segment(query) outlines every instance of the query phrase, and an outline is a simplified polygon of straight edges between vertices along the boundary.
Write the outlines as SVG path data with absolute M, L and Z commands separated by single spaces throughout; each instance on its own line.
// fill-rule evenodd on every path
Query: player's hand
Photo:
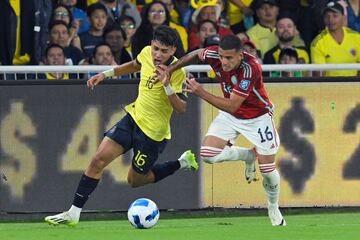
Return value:
M 157 78 L 154 82 L 154 84 L 158 81 L 160 80 L 159 77 L 161 74 L 165 74 L 169 76 L 171 75 L 170 72 L 170 70 L 168 66 L 161 64 L 159 65 L 157 65 L 156 68 L 155 73 L 157 77 Z M 170 80 L 170 77 L 169 78 Z
M 156 68 L 156 72 L 159 70 L 165 71 L 170 75 L 171 74 L 171 70 L 170 67 L 163 64 L 159 64 L 161 65 L 157 65 Z
M 184 90 L 187 92 L 192 93 L 196 95 L 201 96 L 201 94 L 204 90 L 200 83 L 197 82 L 195 78 L 187 78 L 186 81 L 186 88 Z
M 159 65 L 156 70 L 156 73 L 157 77 L 155 81 L 155 82 L 160 81 L 161 81 L 161 83 L 165 86 L 167 86 L 170 82 L 170 75 L 168 71 L 167 70 L 166 66 L 162 65 Z
M 92 91 L 96 85 L 97 85 L 105 79 L 105 74 L 103 73 L 99 73 L 89 79 L 87 82 L 87 87 L 91 89 Z

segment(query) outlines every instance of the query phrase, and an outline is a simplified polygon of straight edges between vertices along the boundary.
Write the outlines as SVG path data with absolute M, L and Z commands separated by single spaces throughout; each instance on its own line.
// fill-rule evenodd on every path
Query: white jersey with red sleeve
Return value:
M 225 98 L 229 98 L 232 93 L 240 96 L 246 98 L 242 104 L 235 112 L 231 113 L 235 117 L 243 119 L 252 119 L 267 113 L 273 114 L 273 105 L 270 101 L 263 83 L 261 66 L 255 57 L 243 51 L 244 57 L 239 67 L 229 72 L 225 72 L 222 68 L 218 53 L 218 46 L 210 46 L 212 47 L 205 48 L 201 60 L 210 65 L 216 74 L 217 78 L 221 84 L 221 88 Z

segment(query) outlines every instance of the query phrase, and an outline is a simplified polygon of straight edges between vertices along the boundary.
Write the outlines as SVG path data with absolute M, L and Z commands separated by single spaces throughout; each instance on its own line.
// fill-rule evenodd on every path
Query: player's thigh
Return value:
M 221 138 L 214 136 L 210 135 L 206 135 L 208 136 L 205 136 L 203 142 L 202 141 L 202 146 L 206 146 L 218 148 L 223 148 L 227 145 L 229 141 L 227 141 Z
M 97 151 L 95 155 L 92 159 L 89 165 L 85 171 L 85 174 L 90 177 L 95 178 L 97 179 L 101 177 L 104 168 L 109 164 L 117 157 L 123 153 L 123 150 L 122 146 L 107 137 L 104 137 L 104 138 L 99 146 Z
M 99 146 L 97 151 L 95 155 L 95 159 L 102 161 L 107 165 L 108 164 L 123 153 L 124 152 L 124 148 L 119 144 L 113 140 L 108 137 L 105 136 Z
M 233 143 L 236 139 L 238 137 L 239 133 L 236 129 L 231 119 L 229 119 L 228 114 L 224 113 L 225 112 L 220 112 L 216 118 L 214 119 L 209 128 L 207 133 L 204 138 L 202 145 L 205 146 L 209 146 L 213 147 L 222 148 L 229 143 Z
M 132 118 L 128 115 L 127 115 L 111 128 L 111 129 L 104 133 L 104 137 L 88 169 L 88 173 L 92 170 L 101 169 L 105 167 L 116 158 L 130 149 L 132 144 L 132 138 L 131 134 L 133 126 Z
M 265 114 L 255 119 L 240 120 L 238 131 L 248 140 L 255 145 L 257 153 L 261 155 L 267 156 L 276 154 L 279 148 L 280 140 L 272 118 L 269 114 Z
M 133 144 L 133 136 L 134 130 L 137 126 L 130 114 L 127 114 L 118 122 L 111 128 L 107 131 L 103 135 L 111 139 L 115 142 L 122 146 L 123 150 L 123 153 L 127 152 L 128 150 L 132 148 Z

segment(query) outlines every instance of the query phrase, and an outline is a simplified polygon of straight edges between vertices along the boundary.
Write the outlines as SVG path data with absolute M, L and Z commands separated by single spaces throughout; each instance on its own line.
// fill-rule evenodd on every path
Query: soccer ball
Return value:
M 140 198 L 140 199 L 135 200 L 130 206 L 128 210 L 128 219 L 131 224 L 136 228 L 141 229 L 147 229 L 153 227 L 157 222 L 159 218 L 160 214 L 159 210 L 157 206 L 152 200 L 144 198 Z

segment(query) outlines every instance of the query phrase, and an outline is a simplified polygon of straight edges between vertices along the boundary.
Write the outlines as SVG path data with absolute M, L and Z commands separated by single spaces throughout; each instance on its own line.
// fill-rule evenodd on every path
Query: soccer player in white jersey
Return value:
M 224 97 L 216 96 L 206 90 L 193 78 L 187 80 L 187 91 L 193 93 L 219 109 L 219 113 L 210 126 L 204 140 L 200 151 L 203 161 L 211 164 L 226 161 L 244 160 L 246 164 L 245 176 L 248 182 L 255 180 L 255 155 L 252 150 L 231 145 L 241 133 L 248 140 L 255 145 L 256 153 L 259 164 L 260 171 L 263 177 L 263 185 L 268 201 L 268 214 L 273 226 L 282 226 L 287 225 L 279 209 L 278 203 L 280 188 L 280 177 L 275 164 L 275 155 L 278 150 L 280 142 L 273 120 L 273 105 L 269 99 L 263 83 L 261 66 L 254 56 L 244 52 L 239 38 L 231 34 L 222 38 L 219 45 L 196 50 L 186 55 L 174 64 L 168 66 L 160 65 L 157 69 L 165 70 L 170 73 L 184 66 L 200 61 L 210 65 L 218 77 Z

